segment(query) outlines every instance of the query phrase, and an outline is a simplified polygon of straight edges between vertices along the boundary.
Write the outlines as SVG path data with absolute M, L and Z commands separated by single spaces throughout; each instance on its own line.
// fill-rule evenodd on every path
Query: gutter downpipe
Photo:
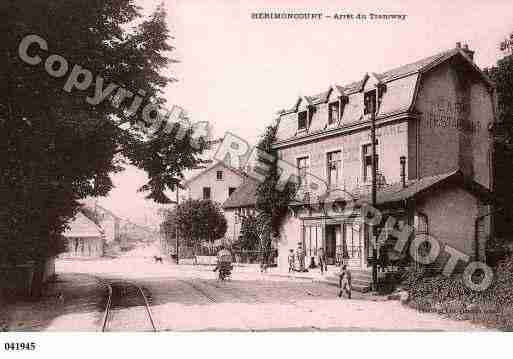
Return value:
M 479 216 L 475 219 L 474 228 L 474 244 L 475 248 L 474 249 L 475 259 L 478 260 L 479 258 L 479 247 L 478 228 L 479 222 L 486 217 L 487 217 L 493 214 L 500 212 L 504 210 L 504 208 L 498 208 L 500 209 L 493 210 L 483 215 Z

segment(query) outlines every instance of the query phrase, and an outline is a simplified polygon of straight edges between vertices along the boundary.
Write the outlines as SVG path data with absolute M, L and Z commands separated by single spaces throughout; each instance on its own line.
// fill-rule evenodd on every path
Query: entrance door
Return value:
M 336 260 L 336 244 L 337 230 L 341 227 L 338 225 L 327 225 L 326 228 L 326 237 L 325 252 L 327 264 L 331 264 L 329 265 L 335 264 Z
M 346 260 L 349 267 L 358 268 L 362 268 L 363 264 L 363 252 L 364 250 L 362 237 L 359 224 L 350 222 L 343 224 L 343 245 L 345 249 L 346 255 Z
M 322 245 L 321 226 L 317 224 L 315 225 L 307 225 L 304 227 L 303 244 L 303 248 L 305 252 L 305 264 L 308 268 L 312 262 L 317 264 L 317 256 L 318 250 Z

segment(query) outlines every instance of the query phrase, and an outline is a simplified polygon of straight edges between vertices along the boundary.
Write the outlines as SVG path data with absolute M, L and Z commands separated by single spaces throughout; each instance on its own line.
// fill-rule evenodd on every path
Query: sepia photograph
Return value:
M 513 330 L 513 193 L 509 176 L 513 173 L 513 6 L 509 0 L 476 1 L 336 0 L 0 0 L 1 55 L 0 82 L 0 336 L 2 356 L 16 353 L 47 354 L 68 342 L 64 357 L 120 347 L 108 355 L 131 355 L 131 345 L 146 343 L 160 356 L 159 345 L 177 348 L 174 355 L 236 357 L 335 355 L 340 350 L 347 355 L 374 356 L 386 347 L 399 352 L 406 332 L 426 347 L 427 331 L 446 339 L 457 333 L 459 342 L 472 343 L 473 339 Z

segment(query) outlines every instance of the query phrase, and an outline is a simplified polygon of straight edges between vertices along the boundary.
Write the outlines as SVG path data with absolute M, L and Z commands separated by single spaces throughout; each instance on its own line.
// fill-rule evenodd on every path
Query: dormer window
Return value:
M 336 101 L 338 102 L 335 102 L 329 103 L 328 108 L 328 125 L 332 125 L 336 123 L 338 121 L 340 112 L 340 102 Z
M 372 90 L 367 92 L 364 94 L 364 115 L 375 113 L 376 109 L 376 90 Z
M 306 130 L 307 128 L 307 117 L 308 119 L 307 111 L 302 111 L 298 113 L 298 131 Z

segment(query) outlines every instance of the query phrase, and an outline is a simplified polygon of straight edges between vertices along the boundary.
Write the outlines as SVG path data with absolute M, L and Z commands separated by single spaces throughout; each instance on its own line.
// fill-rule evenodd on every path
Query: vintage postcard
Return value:
M 180 334 L 235 332 L 346 332 L 492 332 L 513 330 L 513 193 L 509 187 L 513 164 L 513 15 L 510 1 L 433 1 L 99 0 L 3 0 L 0 5 L 2 52 L 0 104 L 0 329 L 3 353 L 39 351 L 38 332 L 89 333 L 94 341 L 106 332 L 150 332 Z M 36 334 L 27 341 L 16 335 Z

